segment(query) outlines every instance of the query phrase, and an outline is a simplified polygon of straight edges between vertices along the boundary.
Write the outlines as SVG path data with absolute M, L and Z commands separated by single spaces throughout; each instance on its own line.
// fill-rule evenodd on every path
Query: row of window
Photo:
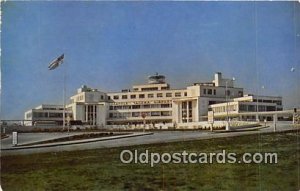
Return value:
M 63 118 L 63 113 L 59 113 L 43 112 L 33 112 L 33 114 L 32 114 L 34 118 Z
M 239 110 L 241 111 L 248 112 L 256 112 L 257 110 L 257 106 L 255 105 L 248 105 L 242 104 L 239 106 Z M 274 106 L 269 106 L 259 105 L 258 107 L 258 111 L 276 111 L 276 107 Z
M 104 95 L 99 95 L 99 96 L 92 94 L 87 94 L 86 97 L 87 95 L 87 100 L 94 100 L 95 96 L 97 98 L 95 99 L 101 101 L 104 100 L 105 96 L 104 98 Z
M 43 108 L 43 110 L 63 110 L 63 108 Z
M 154 111 L 152 112 L 130 112 L 114 113 L 109 113 L 109 118 L 121 119 L 131 117 L 141 117 L 143 113 L 144 115 L 145 113 L 147 119 L 147 115 L 149 117 L 166 116 L 171 116 L 172 114 L 172 112 L 170 111 Z
M 216 89 L 203 89 L 203 94 L 206 95 L 216 95 Z M 238 97 L 242 97 L 243 95 L 243 91 L 238 91 Z M 226 93 L 225 91 L 225 96 L 227 93 L 227 96 L 231 96 L 231 91 L 229 90 L 228 89 Z
M 154 94 L 154 93 L 145 94 L 141 94 L 135 95 L 137 94 L 127 95 L 114 95 L 113 98 L 114 100 L 123 99 L 134 99 L 138 98 L 142 99 L 147 97 L 148 98 L 154 98 L 156 96 L 157 98 L 168 97 L 173 97 L 173 93 L 169 92 L 167 93 L 158 93 Z M 180 97 L 182 96 L 182 92 L 175 92 L 174 96 L 176 97 Z M 184 96 L 187 96 L 187 92 L 184 92 Z M 110 99 L 111 99 L 110 95 L 109 98 Z
M 137 109 L 141 109 L 158 108 L 171 108 L 172 106 L 172 104 L 146 104 L 142 105 L 122 105 L 110 106 L 109 109 L 112 110 L 120 110 Z
M 141 88 L 140 90 L 143 91 L 157 91 L 160 89 L 157 87 L 144 87 L 146 88 Z M 169 89 L 168 85 L 167 87 L 161 87 L 161 90 L 168 90 Z M 134 88 L 133 91 L 139 91 L 139 89 L 139 88 Z
M 282 101 L 278 100 L 269 100 L 257 99 L 259 100 L 255 99 L 254 98 L 253 102 L 257 102 L 258 100 L 258 102 L 267 103 L 276 103 L 278 105 L 282 105 Z
M 215 113 L 226 112 L 227 112 L 227 106 L 221 106 L 223 107 L 219 107 L 213 108 L 213 110 Z M 235 111 L 237 110 L 237 105 L 229 105 L 228 108 L 228 112 Z
M 88 105 L 84 107 L 84 113 L 85 111 L 84 120 L 87 121 L 89 124 L 94 125 L 96 123 L 97 115 L 97 106 L 95 105 Z
M 239 107 L 239 112 L 256 112 L 257 110 L 257 106 L 255 105 L 240 104 Z M 276 111 L 276 107 L 274 106 L 269 106 L 259 105 L 258 107 L 258 111 Z M 223 107 L 219 107 L 213 108 L 213 111 L 217 113 L 223 112 L 227 112 L 226 106 L 221 106 Z M 237 111 L 238 107 L 237 105 L 229 105 L 228 107 L 228 111 Z
M 203 89 L 203 94 L 206 95 L 216 95 L 216 89 Z
M 86 95 L 86 99 L 90 101 L 94 100 L 94 98 L 96 98 L 96 100 L 101 101 L 102 101 L 106 98 L 105 97 L 104 95 L 99 95 L 99 96 L 93 94 L 84 94 Z M 70 100 L 71 103 L 82 101 L 84 100 L 84 95 L 79 95 L 81 96 L 77 96 L 76 98 Z M 96 97 L 94 96 L 98 96 L 97 97 Z
M 93 113 L 94 111 L 96 114 L 97 110 L 97 106 L 93 105 L 89 105 L 84 108 L 85 110 L 85 112 Z
M 76 101 L 82 101 L 83 99 L 83 95 L 79 95 L 81 96 L 76 97 Z
M 170 100 L 156 100 L 152 101 L 141 101 L 125 102 L 113 102 L 109 104 L 112 105 L 120 105 L 118 106 L 122 105 L 120 106 L 127 105 L 138 105 L 153 104 L 170 104 L 173 102 Z
M 187 115 L 191 120 L 193 116 L 192 113 L 192 101 L 188 101 L 186 102 L 182 102 L 182 121 L 183 123 L 187 122 Z M 188 112 L 187 110 L 188 107 Z M 189 121 L 190 123 L 190 120 Z
M 30 112 L 26 114 L 26 118 L 28 119 L 32 117 L 32 113 Z
M 141 91 L 157 91 L 158 89 L 158 87 L 151 87 L 147 88 L 141 88 Z

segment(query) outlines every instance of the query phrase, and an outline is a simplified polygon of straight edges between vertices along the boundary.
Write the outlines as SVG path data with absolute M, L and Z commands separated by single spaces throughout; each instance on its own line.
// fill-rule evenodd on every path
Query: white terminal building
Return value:
M 25 112 L 24 117 L 25 120 L 29 120 L 24 122 L 26 126 L 27 125 L 34 125 L 37 123 L 41 124 L 42 123 L 49 123 L 54 122 L 58 125 L 62 125 L 63 123 L 63 112 L 64 114 L 63 106 L 61 105 L 57 105 L 43 104 L 41 105 L 36 107 Z M 72 117 L 72 112 L 66 110 L 65 112 L 68 116 Z
M 165 82 L 165 76 L 157 74 L 149 77 L 148 84 L 138 85 L 134 85 L 132 89 L 128 89 L 117 92 L 106 93 L 86 86 L 85 85 L 78 89 L 76 94 L 70 97 L 70 102 L 66 107 L 70 119 L 76 121 L 82 121 L 83 124 L 102 126 L 109 125 L 129 125 L 142 124 L 145 120 L 147 124 L 170 123 L 174 124 L 179 123 L 184 123 L 206 121 L 208 112 L 210 110 L 214 111 L 216 119 L 224 120 L 227 113 L 227 105 L 229 114 L 236 114 L 236 118 L 240 112 L 256 111 L 257 105 L 259 111 L 277 111 L 282 110 L 282 97 L 266 96 L 244 95 L 244 88 L 234 87 L 234 79 L 227 79 L 223 78 L 221 73 L 215 73 L 214 79 L 210 82 L 200 83 L 196 83 L 183 89 L 172 89 L 169 84 Z M 25 119 L 27 117 L 25 112 Z

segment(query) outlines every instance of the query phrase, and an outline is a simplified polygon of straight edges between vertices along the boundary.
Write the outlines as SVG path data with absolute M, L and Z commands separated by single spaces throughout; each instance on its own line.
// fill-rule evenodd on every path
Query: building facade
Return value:
M 73 114 L 72 115 L 72 120 L 81 121 L 86 124 L 89 125 L 100 125 L 102 126 L 106 124 L 108 106 L 109 106 L 108 98 L 107 94 L 96 89 L 89 88 L 85 85 L 83 86 L 77 90 L 77 94 L 71 97 L 70 100 L 70 104 L 67 105 L 67 111 L 68 111 Z
M 172 89 L 168 83 L 166 83 L 165 76 L 157 74 L 149 77 L 147 84 L 135 85 L 131 89 L 127 89 L 117 92 L 104 93 L 96 89 L 92 89 L 84 86 L 77 90 L 77 94 L 71 97 L 71 103 L 67 106 L 68 110 L 72 112 L 74 120 L 82 120 L 84 123 L 94 125 L 122 125 L 141 124 L 145 120 L 147 124 L 168 123 L 180 123 L 195 122 L 205 120 L 207 115 L 208 107 L 213 104 L 222 103 L 229 99 L 243 96 L 243 88 L 234 87 L 234 81 L 231 79 L 223 79 L 221 73 L 216 73 L 213 81 L 205 83 L 196 83 L 183 89 Z
M 135 85 L 130 89 L 125 89 L 118 92 L 111 92 L 107 93 L 85 86 L 85 85 L 78 89 L 76 94 L 70 97 L 70 102 L 66 107 L 68 117 L 73 121 L 81 121 L 83 124 L 96 126 L 115 125 L 134 125 L 146 123 L 149 124 L 169 124 L 186 123 L 203 121 L 207 121 L 208 110 L 213 110 L 216 116 L 222 119 L 227 111 L 227 104 L 230 113 L 236 112 L 236 113 L 255 110 L 255 108 L 258 104 L 259 111 L 274 111 L 282 109 L 282 97 L 260 96 L 248 95 L 244 96 L 244 92 L 243 88 L 235 87 L 234 83 L 234 79 L 229 79 L 223 78 L 220 72 L 214 74 L 214 79 L 209 82 L 196 83 L 181 89 L 172 89 L 170 85 L 166 82 L 165 76 L 156 74 L 148 77 L 148 83 L 140 85 Z M 62 106 L 55 110 L 50 110 L 44 107 L 40 108 L 36 108 L 25 113 L 25 119 L 36 119 L 29 116 L 39 116 L 39 119 L 48 119 L 55 114 L 48 113 L 55 111 L 57 118 L 54 120 L 62 121 Z M 38 114 L 30 114 L 33 112 Z
M 26 111 L 24 117 L 25 121 L 25 125 L 32 126 L 32 125 L 36 125 L 37 123 L 45 125 L 49 124 L 56 125 L 62 125 L 63 123 L 63 112 L 64 114 L 63 107 L 64 109 L 63 105 L 57 105 L 43 104 L 41 105 L 36 107 L 36 108 Z M 70 116 L 68 117 L 72 118 L 72 112 L 70 111 L 65 111 L 65 116 Z
M 225 119 L 228 115 L 232 118 L 237 118 L 241 120 L 246 120 L 250 119 L 257 120 L 257 119 L 262 120 L 266 118 L 266 116 L 258 116 L 254 113 L 257 112 L 281 111 L 283 110 L 282 101 L 282 97 L 268 96 L 260 96 L 248 94 L 242 97 L 232 99 L 231 101 L 224 103 L 214 104 L 209 106 L 209 111 L 213 111 L 215 120 L 216 119 L 220 119 L 218 120 Z M 243 113 L 253 113 L 253 115 L 243 116 Z

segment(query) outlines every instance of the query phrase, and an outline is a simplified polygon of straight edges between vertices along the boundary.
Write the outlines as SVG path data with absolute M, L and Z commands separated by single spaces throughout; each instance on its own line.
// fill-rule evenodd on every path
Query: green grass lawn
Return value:
M 31 191 L 38 190 L 114 190 L 285 190 L 299 190 L 299 159 L 296 157 L 300 156 L 299 147 L 299 142 L 300 138 L 297 132 L 275 134 L 253 135 L 239 137 L 182 142 L 146 145 L 126 147 L 126 149 L 143 151 L 147 149 L 152 152 L 180 152 L 184 150 L 191 152 L 220 152 L 223 148 L 228 152 L 235 152 L 240 155 L 245 152 L 278 152 L 278 164 L 175 164 L 158 164 L 151 168 L 149 164 L 122 164 L 119 158 L 119 154 L 124 148 L 103 149 L 80 151 L 48 153 L 22 156 L 10 156 L 2 157 L 1 182 L 4 191 L 17 190 L 15 191 L 27 190 Z

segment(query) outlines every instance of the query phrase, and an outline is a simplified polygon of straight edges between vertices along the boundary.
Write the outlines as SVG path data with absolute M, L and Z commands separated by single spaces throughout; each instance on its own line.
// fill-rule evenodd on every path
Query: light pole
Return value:
M 227 97 L 228 93 L 228 82 L 226 79 L 225 85 L 226 83 L 225 89 L 225 93 L 226 107 L 226 130 L 229 130 L 229 119 L 228 106 L 228 104 L 229 106 Z
M 65 117 L 66 114 L 65 109 L 67 108 L 65 108 L 66 106 L 65 100 L 66 94 L 66 69 L 64 66 L 63 69 L 64 67 L 63 71 L 64 69 L 63 74 L 63 84 L 64 82 L 63 87 L 63 131 L 65 128 L 66 115 Z M 69 125 L 68 127 L 68 133 L 69 131 Z
M 141 116 L 143 119 L 143 132 L 145 132 L 146 120 L 145 121 L 146 115 L 147 114 L 143 112 L 141 115 Z
M 264 91 L 262 91 L 266 88 L 265 87 L 264 85 L 261 86 L 262 94 L 263 95 L 264 95 Z M 265 105 L 264 109 L 265 108 L 263 111 L 266 111 L 266 107 Z M 276 111 L 276 106 L 275 109 Z M 263 108 L 263 106 L 261 107 Z M 263 118 L 264 118 L 264 117 L 263 116 Z M 258 117 L 258 119 L 259 119 L 259 118 Z
M 294 107 L 293 111 L 294 109 L 293 116 L 293 122 L 292 122 L 294 126 L 296 122 L 297 111 L 297 107 L 298 106 Z M 293 71 L 294 73 L 296 69 L 293 67 L 289 70 L 293 73 Z M 297 105 L 297 103 L 295 104 Z
M 259 118 L 259 101 L 258 103 L 259 97 L 259 89 L 256 96 L 256 121 L 259 122 L 260 121 Z M 261 85 L 261 89 L 264 89 L 265 88 L 264 84 L 262 87 Z
M 229 108 L 228 95 L 228 80 L 229 82 L 228 78 L 225 82 L 225 92 L 226 108 L 226 130 L 229 130 L 230 126 L 229 128 L 229 113 L 228 106 Z M 234 76 L 231 80 L 232 82 L 236 80 L 235 79 Z M 230 92 L 229 94 L 229 99 L 230 97 Z

